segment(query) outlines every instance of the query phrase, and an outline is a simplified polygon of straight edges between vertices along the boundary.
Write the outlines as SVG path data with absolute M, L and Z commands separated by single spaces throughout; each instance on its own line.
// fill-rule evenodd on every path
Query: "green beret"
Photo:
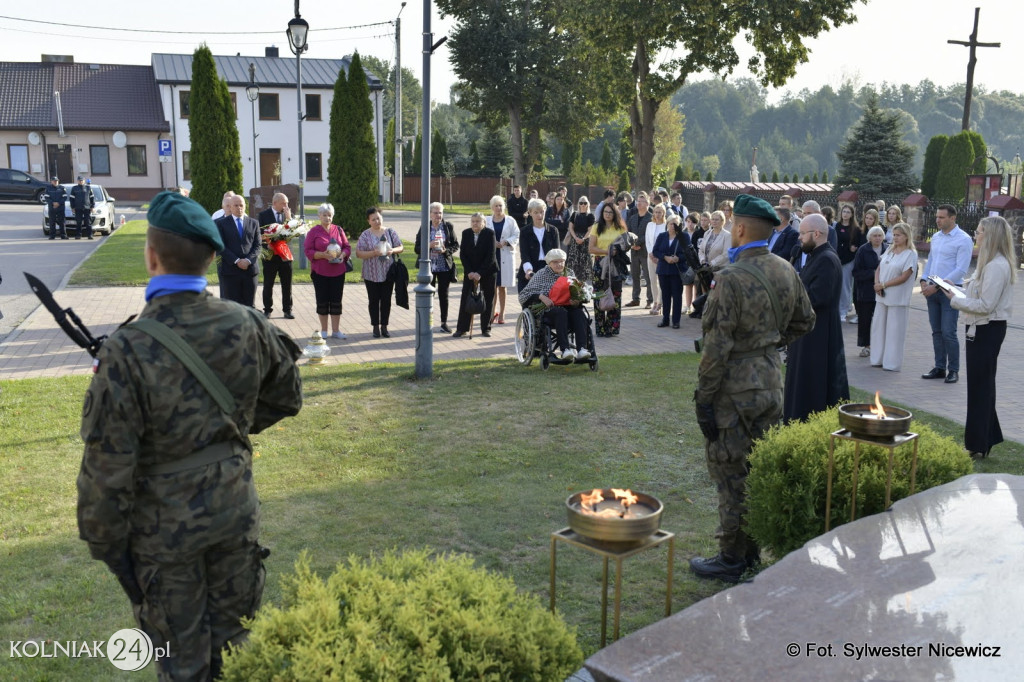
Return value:
M 741 194 L 734 199 L 733 213 L 737 216 L 748 216 L 766 220 L 772 223 L 773 227 L 781 224 L 779 219 L 770 203 L 760 198 L 745 194 Z
M 208 243 L 218 252 L 223 251 L 224 245 L 217 228 L 210 216 L 200 204 L 176 192 L 164 191 L 157 195 L 150 204 L 147 217 L 149 224 L 195 241 Z

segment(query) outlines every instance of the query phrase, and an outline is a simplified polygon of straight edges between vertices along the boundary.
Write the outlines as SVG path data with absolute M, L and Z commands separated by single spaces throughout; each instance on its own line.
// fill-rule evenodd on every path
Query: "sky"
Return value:
M 1002 42 L 1001 48 L 979 48 L 974 84 L 993 90 L 1024 91 L 1024 5 L 1020 0 L 872 0 L 855 6 L 859 22 L 833 30 L 810 42 L 810 61 L 798 67 L 797 75 L 783 88 L 770 91 L 769 101 L 778 101 L 785 91 L 814 90 L 826 84 L 837 86 L 847 79 L 859 85 L 884 82 L 917 84 L 926 78 L 941 86 L 965 82 L 969 48 L 946 44 L 947 39 L 967 40 L 972 30 L 974 7 L 980 7 L 979 42 Z M 209 0 L 175 0 L 169 3 L 134 0 L 61 0 L 24 4 L 9 0 L 0 6 L 0 61 L 39 61 L 41 53 L 71 55 L 79 63 L 149 64 L 151 52 L 190 53 L 204 40 L 216 54 L 262 55 L 267 45 L 278 45 L 281 56 L 291 57 L 284 32 L 295 11 L 293 0 L 250 0 L 243 4 Z M 300 12 L 310 25 L 309 51 L 303 56 L 314 58 L 339 58 L 357 51 L 391 61 L 395 56 L 394 22 L 402 3 L 398 0 L 357 1 L 301 0 Z M 423 2 L 409 2 L 402 13 L 402 63 L 422 80 Z M 432 58 L 432 99 L 447 103 L 449 90 L 456 80 L 443 45 Z M 451 19 L 440 19 L 434 7 L 432 25 L 435 41 L 452 27 Z M 80 25 L 186 32 L 177 34 L 101 30 Z M 16 19 L 78 24 L 74 27 L 23 22 Z M 742 63 L 746 44 L 738 40 Z M 743 70 L 735 71 L 734 76 L 750 75 Z

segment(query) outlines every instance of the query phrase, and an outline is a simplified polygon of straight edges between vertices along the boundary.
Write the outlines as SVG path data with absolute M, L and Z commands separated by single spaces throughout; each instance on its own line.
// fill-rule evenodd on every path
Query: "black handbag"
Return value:
M 477 283 L 467 297 L 465 305 L 465 311 L 471 315 L 481 315 L 485 313 L 486 309 L 486 302 L 479 285 Z

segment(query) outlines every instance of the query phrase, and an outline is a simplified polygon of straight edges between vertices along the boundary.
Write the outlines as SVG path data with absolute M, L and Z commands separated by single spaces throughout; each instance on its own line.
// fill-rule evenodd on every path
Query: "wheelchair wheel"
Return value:
M 516 357 L 519 363 L 525 366 L 530 365 L 535 355 L 536 343 L 536 328 L 534 319 L 531 313 L 527 311 L 522 311 L 517 319 L 516 323 L 514 340 Z
M 540 362 L 541 368 L 545 371 L 549 369 L 550 363 L 550 356 L 546 353 L 542 353 Z
M 594 357 L 590 362 L 589 364 L 591 371 L 597 371 L 598 369 L 598 360 Z

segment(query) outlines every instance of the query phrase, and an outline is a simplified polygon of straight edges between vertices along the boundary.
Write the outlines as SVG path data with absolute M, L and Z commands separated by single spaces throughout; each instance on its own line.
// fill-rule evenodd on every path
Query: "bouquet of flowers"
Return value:
M 293 260 L 293 255 L 288 245 L 288 241 L 293 237 L 305 235 L 309 229 L 308 225 L 302 220 L 298 218 L 294 218 L 282 224 L 276 223 L 265 226 L 261 229 L 264 245 L 262 249 L 262 258 L 267 261 L 276 255 L 287 261 Z

